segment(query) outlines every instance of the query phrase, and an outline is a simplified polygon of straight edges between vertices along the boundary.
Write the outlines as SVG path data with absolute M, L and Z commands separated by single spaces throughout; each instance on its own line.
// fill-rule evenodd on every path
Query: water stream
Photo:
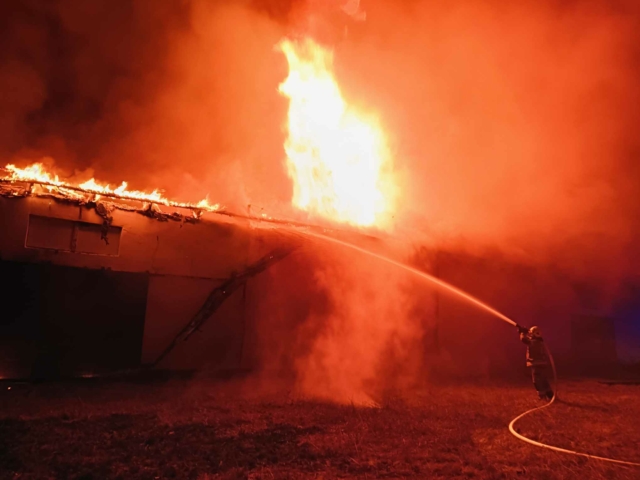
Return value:
M 516 322 L 505 315 L 469 294 L 446 282 L 432 275 L 405 264 L 350 243 L 334 238 L 330 236 L 305 230 L 302 233 L 307 236 L 313 237 L 349 248 L 395 266 L 420 277 L 434 284 L 439 287 L 456 295 L 462 298 L 466 301 L 480 308 L 513 326 L 517 326 Z

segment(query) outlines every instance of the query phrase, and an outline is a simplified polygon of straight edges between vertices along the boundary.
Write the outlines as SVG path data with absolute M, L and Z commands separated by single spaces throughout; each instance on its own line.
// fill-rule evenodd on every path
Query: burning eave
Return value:
M 173 202 L 173 212 L 169 213 L 161 209 L 167 207 L 165 203 L 127 199 L 116 195 L 105 194 L 99 194 L 76 187 L 60 187 L 43 182 L 31 181 L 20 181 L 0 179 L 0 197 L 16 199 L 31 197 L 50 199 L 58 203 L 92 209 L 104 220 L 105 232 L 111 224 L 112 218 L 111 213 L 115 210 L 137 213 L 146 217 L 162 222 L 170 221 L 194 224 L 200 222 L 205 214 L 213 214 L 243 221 L 257 222 L 266 226 L 270 224 L 274 226 L 294 227 L 319 232 L 331 232 L 336 235 L 346 234 L 350 236 L 354 235 L 362 240 L 375 241 L 380 240 L 379 236 L 373 234 L 349 229 L 342 229 L 335 226 L 319 225 L 288 219 L 274 218 L 265 214 L 259 216 L 236 213 L 222 208 L 201 208 L 195 205 Z
M 101 211 L 111 211 L 115 209 L 130 212 L 134 212 L 159 221 L 173 221 L 195 223 L 202 219 L 203 213 L 211 213 L 246 220 L 256 221 L 298 227 L 325 228 L 320 226 L 288 219 L 274 218 L 266 214 L 257 215 L 245 215 L 228 211 L 223 208 L 203 208 L 196 205 L 177 202 L 173 202 L 169 207 L 175 210 L 171 213 L 163 212 L 162 208 L 167 207 L 166 203 L 125 198 L 115 195 L 99 194 L 76 187 L 59 187 L 42 182 L 28 181 L 23 182 L 0 179 L 0 196 L 7 198 L 20 198 L 31 197 L 49 198 L 57 202 L 96 209 L 97 213 L 103 216 Z M 339 230 L 334 227 L 329 230 Z
M 125 198 L 109 194 L 98 194 L 75 187 L 60 187 L 40 182 L 27 181 L 23 182 L 0 180 L 0 196 L 7 198 L 22 198 L 32 196 L 52 199 L 57 202 L 92 208 L 103 218 L 114 210 L 119 210 L 138 213 L 160 221 L 174 221 L 194 223 L 200 219 L 205 209 L 186 204 L 178 206 L 171 206 L 176 210 L 170 214 L 162 211 L 159 203 Z
M 68 267 L 98 270 L 103 269 L 119 272 L 146 272 L 153 275 L 222 280 L 235 271 L 241 271 L 252 259 L 278 247 L 296 243 L 298 239 L 267 228 L 257 230 L 254 222 L 193 208 L 169 208 L 149 202 L 137 202 L 114 198 L 97 198 L 89 193 L 63 189 L 43 188 L 29 182 L 0 182 L 0 255 L 6 261 L 33 263 L 43 262 Z

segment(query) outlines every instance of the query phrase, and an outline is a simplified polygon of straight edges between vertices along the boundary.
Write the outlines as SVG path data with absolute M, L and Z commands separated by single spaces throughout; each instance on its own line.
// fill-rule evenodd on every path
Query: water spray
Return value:
M 444 281 L 434 276 L 410 266 L 347 242 L 323 234 L 304 230 L 304 235 L 340 245 L 370 256 L 395 266 L 427 280 L 441 288 L 457 295 L 466 301 L 481 308 L 507 323 L 518 328 L 522 328 L 515 321 L 471 295 Z M 509 432 L 520 440 L 532 445 L 558 452 L 582 457 L 594 460 L 598 460 L 625 466 L 640 467 L 640 463 L 626 461 L 579 452 L 541 443 L 524 436 L 515 430 L 515 425 L 519 420 L 532 413 L 547 408 L 553 404 L 557 397 L 558 383 L 555 362 L 545 342 L 544 347 L 551 363 L 553 375 L 553 396 L 549 402 L 541 406 L 528 410 L 514 418 L 509 424 Z
M 350 248 L 388 263 L 421 277 L 429 281 L 445 290 L 453 293 L 464 299 L 468 302 L 479 307 L 513 326 L 517 326 L 516 322 L 490 306 L 469 294 L 446 282 L 434 276 L 413 267 L 357 246 L 353 244 L 325 235 L 308 231 L 304 231 L 306 235 L 314 237 L 344 246 Z

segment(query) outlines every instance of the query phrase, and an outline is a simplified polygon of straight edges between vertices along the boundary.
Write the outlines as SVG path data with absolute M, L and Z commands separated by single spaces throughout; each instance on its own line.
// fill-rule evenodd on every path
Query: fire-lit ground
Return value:
M 461 478 L 531 478 L 542 479 L 593 478 L 638 479 L 639 471 L 534 448 L 515 439 L 507 430 L 508 421 L 536 403 L 531 385 L 486 384 L 435 386 L 413 393 L 410 398 L 387 398 L 378 410 L 307 401 L 278 393 L 260 393 L 253 382 L 236 383 L 201 379 L 138 383 L 12 384 L 4 384 L 0 396 L 0 478 L 267 478 Z M 519 430 L 534 439 L 595 454 L 637 461 L 640 441 L 640 407 L 638 386 L 608 386 L 592 381 L 563 383 L 562 401 L 548 411 L 538 413 L 520 423 Z

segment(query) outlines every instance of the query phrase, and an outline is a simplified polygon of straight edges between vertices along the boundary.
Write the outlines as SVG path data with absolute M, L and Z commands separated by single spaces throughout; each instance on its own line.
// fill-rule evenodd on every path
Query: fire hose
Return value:
M 528 410 L 514 418 L 509 425 L 509 430 L 516 438 L 532 445 L 554 451 L 573 455 L 595 460 L 598 460 L 626 466 L 640 467 L 640 463 L 620 460 L 606 457 L 598 456 L 545 444 L 526 437 L 515 430 L 515 425 L 519 420 L 532 413 L 550 407 L 555 401 L 557 397 L 558 386 L 557 373 L 553 358 L 546 344 L 544 344 L 552 368 L 554 385 L 553 392 L 553 396 L 549 402 L 541 406 Z

